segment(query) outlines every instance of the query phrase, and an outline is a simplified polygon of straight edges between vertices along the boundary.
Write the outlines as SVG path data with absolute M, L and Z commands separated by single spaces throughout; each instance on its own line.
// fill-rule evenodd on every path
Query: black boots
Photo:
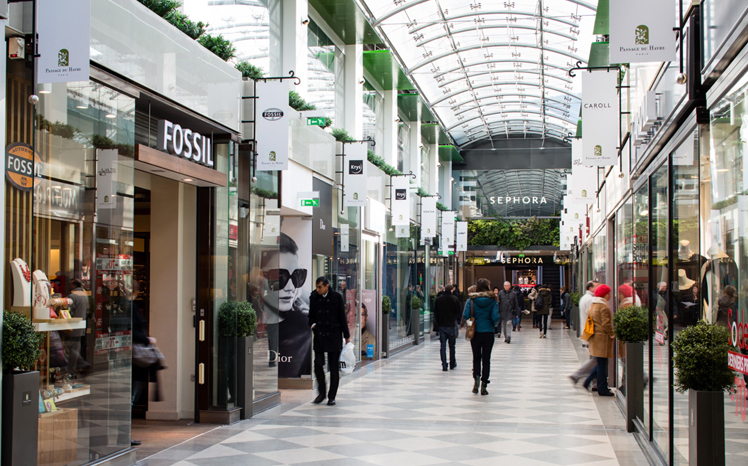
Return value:
M 483 395 L 488 395 L 487 389 L 487 385 L 491 382 L 487 381 L 481 383 L 480 394 Z
M 474 377 L 474 385 L 472 391 L 472 393 L 477 394 L 479 390 L 480 381 L 480 377 Z
M 327 397 L 323 394 L 319 394 L 313 401 L 314 404 L 319 404 Z

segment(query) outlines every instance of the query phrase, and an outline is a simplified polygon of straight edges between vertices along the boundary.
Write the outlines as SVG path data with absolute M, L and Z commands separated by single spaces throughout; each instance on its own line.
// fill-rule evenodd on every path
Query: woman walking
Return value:
M 550 308 L 552 304 L 552 294 L 549 285 L 540 285 L 538 292 L 538 299 L 542 300 L 538 304 L 543 305 L 537 311 L 538 318 L 539 338 L 546 338 L 546 336 L 549 324 L 550 312 Z
M 537 285 L 530 290 L 528 294 L 528 298 L 530 301 L 530 311 L 532 312 L 533 324 L 533 328 L 538 328 L 538 316 L 534 306 L 536 299 L 538 295 Z
M 565 329 L 570 329 L 570 320 L 572 308 L 572 300 L 569 292 L 566 287 L 561 287 L 561 297 L 563 308 L 563 315 L 565 319 Z
M 604 284 L 600 284 L 595 290 L 591 306 L 590 305 L 588 316 L 593 320 L 594 332 L 589 339 L 589 354 L 597 359 L 597 390 L 599 396 L 614 396 L 608 386 L 608 359 L 614 357 L 613 347 L 612 343 L 615 338 L 612 327 L 612 315 L 608 303 L 611 291 L 610 287 Z M 593 371 L 584 383 L 584 387 L 588 388 L 595 375 Z
M 473 356 L 473 376 L 474 380 L 473 393 L 478 393 L 480 385 L 480 395 L 488 395 L 487 388 L 489 382 L 491 353 L 494 343 L 494 331 L 499 321 L 499 310 L 496 295 L 490 291 L 490 281 L 483 278 L 478 280 L 475 293 L 470 293 L 463 315 L 464 321 L 474 317 L 475 333 L 471 341 L 471 345 Z

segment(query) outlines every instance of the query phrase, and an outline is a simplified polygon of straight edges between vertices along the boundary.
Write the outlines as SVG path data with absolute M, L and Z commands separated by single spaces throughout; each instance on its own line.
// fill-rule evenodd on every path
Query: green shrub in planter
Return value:
M 297 111 L 301 111 L 316 110 L 316 105 L 309 103 L 304 99 L 302 98 L 300 94 L 294 91 L 289 91 L 289 106 Z
M 222 336 L 231 337 L 231 336 L 242 337 L 253 335 L 257 327 L 257 316 L 255 311 L 250 303 L 246 301 L 241 301 L 237 302 L 226 302 L 222 304 L 219 311 L 218 320 L 219 331 Z
M 234 67 L 242 73 L 242 77 L 255 80 L 264 77 L 264 72 L 261 68 L 251 64 L 247 61 L 243 61 L 236 64 Z
M 7 311 L 3 311 L 2 344 L 3 370 L 10 371 L 16 368 L 23 370 L 31 370 L 41 353 L 40 344 L 43 335 L 36 332 L 34 327 L 30 320 L 24 316 L 20 314 Z
M 578 292 L 571 292 L 570 294 L 573 306 L 577 307 L 579 306 L 580 296 Z
M 215 36 L 208 34 L 204 34 L 196 40 L 202 45 L 224 61 L 227 61 L 235 57 L 236 49 L 228 39 L 226 39 L 220 34 Z
M 354 140 L 345 129 L 341 128 L 333 128 L 331 132 L 332 136 L 336 139 L 337 142 L 350 142 Z
M 415 310 L 421 309 L 423 304 L 421 299 L 414 295 L 411 299 L 411 308 Z
M 391 302 L 390 297 L 385 295 L 382 299 L 382 310 L 383 314 L 388 314 L 391 310 Z
M 677 334 L 672 345 L 674 353 L 673 363 L 675 368 L 675 389 L 682 394 L 689 390 L 702 391 L 733 391 L 735 387 L 734 381 L 735 375 L 728 365 L 728 352 L 731 348 L 728 331 L 726 328 L 708 323 L 700 320 L 697 324 L 686 328 Z
M 648 328 L 649 322 L 647 310 L 639 306 L 633 305 L 618 310 L 614 313 L 613 320 L 614 333 L 617 339 L 624 342 L 642 342 L 647 340 L 649 336 Z

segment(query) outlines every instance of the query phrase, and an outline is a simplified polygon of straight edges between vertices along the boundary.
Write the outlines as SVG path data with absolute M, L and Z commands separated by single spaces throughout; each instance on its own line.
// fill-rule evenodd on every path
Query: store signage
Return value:
M 325 124 L 325 118 L 323 117 L 308 117 L 307 120 L 307 126 L 324 126 Z
M 468 222 L 463 221 L 456 223 L 456 251 L 459 252 L 468 250 Z
M 676 34 L 672 31 L 678 16 L 676 12 L 676 2 L 670 1 L 630 0 L 610 0 L 609 15 L 616 20 L 610 22 L 610 63 L 670 62 L 677 59 L 676 46 Z
M 410 197 L 409 188 L 410 182 L 407 176 L 397 176 L 392 177 L 391 198 L 392 225 L 409 225 L 410 211 Z
M 38 46 L 37 79 L 39 83 L 79 82 L 89 80 L 90 60 L 90 21 L 91 15 L 90 0 L 38 0 L 36 11 L 38 12 L 37 27 L 39 37 Z
M 100 209 L 112 209 L 116 207 L 117 184 L 117 159 L 119 155 L 117 149 L 100 149 L 96 150 L 97 158 L 96 184 L 97 198 L 97 207 Z
M 340 252 L 349 252 L 350 230 L 349 224 L 343 222 L 340 226 Z
M 367 187 L 367 152 L 368 144 L 364 143 L 347 144 L 344 168 L 345 184 L 344 188 L 345 192 L 344 207 L 362 207 L 366 205 Z
M 10 184 L 17 189 L 24 191 L 31 191 L 35 182 L 39 182 L 37 176 L 42 173 L 42 162 L 40 156 L 33 151 L 31 146 L 25 143 L 12 143 L 6 147 L 6 177 Z
M 502 197 L 490 196 L 488 199 L 490 204 L 534 204 L 547 204 L 547 200 L 545 196 L 506 196 Z
M 131 343 L 132 339 L 130 331 L 121 331 L 117 332 L 107 333 L 96 332 L 94 355 L 104 355 L 112 352 L 116 353 L 118 352 L 131 351 Z
M 173 155 L 187 159 L 208 167 L 214 168 L 211 139 L 188 128 L 182 128 L 179 124 L 175 124 L 167 120 L 160 120 L 158 124 L 158 129 L 157 146 L 159 150 L 167 152 Z
M 619 121 L 619 103 L 617 91 L 618 72 L 604 70 L 602 71 L 582 71 L 582 115 L 583 165 L 588 166 L 607 166 L 616 164 L 618 156 L 617 152 Z
M 410 236 L 410 228 L 409 224 L 407 225 L 399 225 L 395 226 L 395 233 L 396 233 L 395 237 L 398 238 L 409 238 Z
M 96 259 L 96 269 L 98 273 L 107 272 L 130 272 L 133 267 L 133 258 L 129 255 L 122 255 L 112 256 L 98 255 Z
M 567 195 L 565 199 L 569 200 L 574 204 L 587 205 L 594 202 L 597 186 L 597 167 L 587 167 L 584 163 L 583 144 L 582 140 L 576 139 L 571 141 L 572 157 L 572 171 L 567 180 Z
M 257 93 L 256 106 L 255 138 L 257 142 L 257 170 L 265 171 L 288 170 L 289 144 L 289 128 L 288 83 L 281 81 L 257 81 L 256 86 Z
M 455 236 L 455 222 L 456 224 L 455 212 L 449 211 L 442 213 L 441 237 L 440 248 L 445 256 L 448 252 L 452 252 L 454 248 Z
M 437 234 L 437 209 L 436 204 L 437 200 L 436 197 L 423 197 L 421 200 L 421 239 L 434 238 Z
M 35 215 L 44 215 L 52 218 L 76 221 L 80 220 L 83 216 L 82 206 L 83 192 L 82 186 L 46 179 L 37 179 L 34 191 L 34 207 Z
M 544 263 L 542 257 L 506 257 L 502 256 L 497 262 L 503 264 L 523 264 L 527 265 L 531 264 L 535 265 L 535 264 L 539 265 Z

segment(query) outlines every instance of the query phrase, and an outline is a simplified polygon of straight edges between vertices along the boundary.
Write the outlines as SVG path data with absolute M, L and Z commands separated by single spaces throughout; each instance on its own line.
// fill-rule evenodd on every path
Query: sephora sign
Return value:
M 158 149 L 169 153 L 178 157 L 183 157 L 210 168 L 214 168 L 214 163 L 212 151 L 211 139 L 188 128 L 182 128 L 179 124 L 175 124 L 167 120 L 160 120 L 158 127 L 158 137 L 157 141 Z

